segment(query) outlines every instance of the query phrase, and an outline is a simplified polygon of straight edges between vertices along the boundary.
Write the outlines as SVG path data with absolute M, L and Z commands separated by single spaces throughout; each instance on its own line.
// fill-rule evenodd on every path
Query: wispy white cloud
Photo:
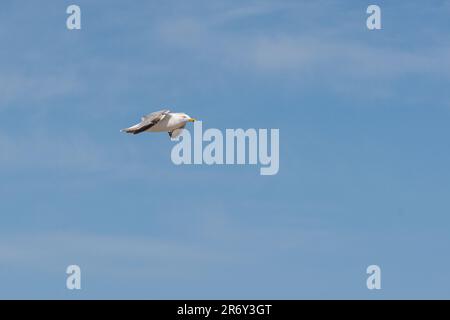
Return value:
M 23 103 L 27 104 L 27 109 L 32 109 L 36 107 L 36 103 L 46 102 L 52 99 L 59 98 L 75 93 L 82 87 L 79 79 L 65 73 L 53 74 L 47 74 L 8 72 L 10 73 L 3 73 L 0 77 L 0 109 L 5 109 L 9 108 L 11 104 Z
M 431 39 L 426 46 L 407 46 L 395 45 L 396 34 L 387 30 L 381 30 L 375 42 L 368 39 L 375 34 L 367 32 L 365 39 L 355 23 L 356 16 L 364 22 L 364 11 L 357 16 L 354 12 L 359 8 L 352 8 L 347 14 L 351 19 L 332 14 L 333 9 L 328 10 L 328 24 L 318 26 L 312 17 L 323 17 L 323 3 L 315 5 L 297 4 L 278 5 L 267 2 L 261 5 L 235 7 L 231 10 L 220 12 L 212 11 L 205 17 L 195 13 L 180 15 L 169 21 L 165 20 L 160 21 L 156 28 L 160 40 L 175 50 L 187 52 L 194 64 L 206 62 L 222 68 L 223 72 L 236 72 L 245 76 L 263 77 L 270 79 L 285 78 L 298 85 L 300 89 L 320 86 L 335 93 L 353 97 L 370 95 L 387 96 L 395 94 L 394 83 L 403 81 L 405 77 L 422 78 L 450 78 L 450 64 L 447 58 L 450 48 L 450 43 L 441 40 L 443 36 Z M 289 14 L 294 8 L 308 23 L 297 30 L 291 28 L 287 31 L 271 23 L 269 28 L 259 22 L 259 30 L 250 23 L 242 26 L 240 19 L 271 13 L 292 23 L 293 16 Z M 326 2 L 332 8 L 336 8 L 336 2 Z M 369 92 L 360 87 L 366 82 Z M 334 21 L 338 18 L 343 20 Z
M 434 47 L 413 50 L 391 47 L 380 47 L 376 45 L 370 45 L 362 41 L 358 41 L 337 37 L 333 34 L 324 36 L 313 29 L 309 32 L 300 32 L 296 34 L 242 34 L 211 28 L 209 24 L 200 19 L 189 17 L 173 22 L 162 22 L 158 29 L 162 41 L 183 48 L 195 51 L 201 57 L 222 63 L 231 62 L 236 66 L 252 66 L 258 70 L 287 72 L 288 71 L 296 72 L 304 69 L 324 71 L 329 73 L 336 72 L 346 72 L 370 76 L 393 76 L 411 72 L 444 72 L 449 77 L 449 64 L 445 58 L 450 50 L 449 46 L 438 44 Z M 214 43 L 213 49 L 209 46 Z
M 3 169 L 22 168 L 20 169 L 33 168 L 33 170 L 49 168 L 56 169 L 78 169 L 82 168 L 87 171 L 95 170 L 99 170 L 108 166 L 108 162 L 100 147 L 91 142 L 86 136 L 78 135 L 66 136 L 63 138 L 58 135 L 44 135 L 43 133 L 33 134 L 33 133 L 17 136 L 8 135 L 4 133 L 0 133 L 0 163 Z
M 111 236 L 69 232 L 55 232 L 57 233 L 26 234 L 10 236 L 2 235 L 0 239 L 0 263 L 4 266 L 26 267 L 31 264 L 37 269 L 47 272 L 61 272 L 61 267 L 71 264 L 78 264 L 87 269 L 93 274 L 106 274 L 118 276 L 137 277 L 170 275 L 175 277 L 182 275 L 190 264 L 205 263 L 213 261 L 220 261 L 223 257 L 207 248 L 194 245 L 147 237 L 121 236 L 117 235 Z M 182 263 L 185 268 L 178 268 Z

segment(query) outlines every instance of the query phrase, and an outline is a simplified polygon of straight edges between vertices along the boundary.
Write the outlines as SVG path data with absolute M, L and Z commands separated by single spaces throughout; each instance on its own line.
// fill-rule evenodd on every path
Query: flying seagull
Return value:
M 142 132 L 168 132 L 171 139 L 179 136 L 185 127 L 188 122 L 194 122 L 197 120 L 193 118 L 184 113 L 174 113 L 169 110 L 162 110 L 160 111 L 154 112 L 142 117 L 141 122 L 131 127 L 121 130 L 123 132 L 135 134 L 138 134 Z

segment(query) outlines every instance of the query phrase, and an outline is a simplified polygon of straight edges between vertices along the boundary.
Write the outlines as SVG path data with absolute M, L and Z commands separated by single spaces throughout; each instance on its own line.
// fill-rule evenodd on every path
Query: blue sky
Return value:
M 259 298 L 269 299 L 332 298 L 450 298 L 450 200 L 450 142 L 450 78 L 449 1 L 305 1 L 81 1 L 11 1 L 2 1 L 0 13 L 0 191 L 0 298 L 128 298 L 171 299 Z M 260 176 L 257 166 L 174 166 L 169 158 L 173 144 L 165 134 L 124 135 L 118 130 L 135 123 L 141 115 L 164 108 L 185 112 L 203 121 L 204 128 L 280 128 L 280 170 L 277 176 Z M 66 267 L 74 263 L 82 268 L 82 291 L 75 292 L 65 289 Z M 366 30 L 366 7 L 374 2 L 382 8 L 382 31 Z M 74 3 L 82 8 L 82 31 L 68 31 L 65 25 L 67 6 Z M 369 291 L 366 287 L 366 268 L 373 263 L 382 268 L 382 291 Z

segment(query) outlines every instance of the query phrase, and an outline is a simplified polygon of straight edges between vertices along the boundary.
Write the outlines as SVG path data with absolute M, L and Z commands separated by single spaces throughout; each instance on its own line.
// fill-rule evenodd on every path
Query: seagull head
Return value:
M 188 122 L 193 122 L 197 121 L 197 120 L 184 113 L 180 113 L 179 115 L 183 121 Z

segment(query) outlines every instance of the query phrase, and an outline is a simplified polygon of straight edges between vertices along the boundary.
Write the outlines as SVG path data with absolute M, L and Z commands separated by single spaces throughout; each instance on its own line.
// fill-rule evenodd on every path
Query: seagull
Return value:
M 169 110 L 161 110 L 149 114 L 141 118 L 141 122 L 131 127 L 121 130 L 123 132 L 137 134 L 144 132 L 168 132 L 171 139 L 177 138 L 182 132 L 188 122 L 194 122 L 197 120 L 193 118 L 184 113 L 174 113 Z

